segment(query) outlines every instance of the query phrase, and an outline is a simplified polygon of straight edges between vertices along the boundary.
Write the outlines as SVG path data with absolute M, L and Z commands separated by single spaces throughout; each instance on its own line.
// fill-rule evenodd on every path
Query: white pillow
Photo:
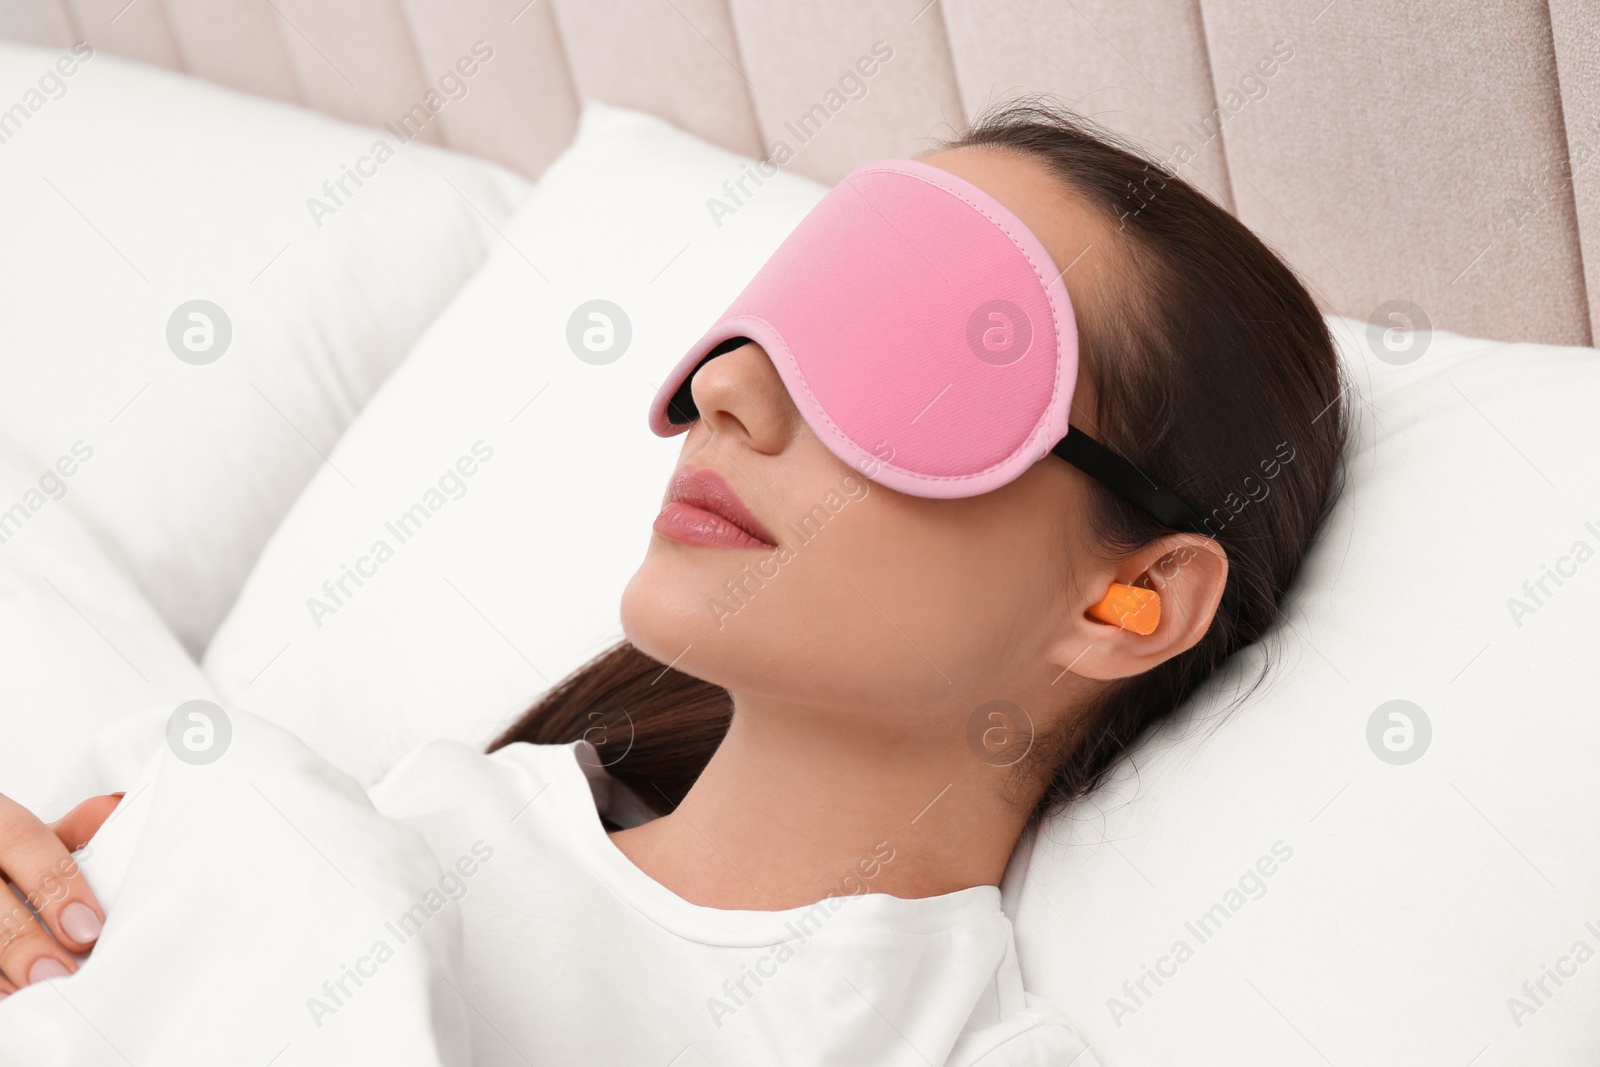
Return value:
M 1362 389 L 1347 488 L 1290 596 L 1287 627 L 1240 657 L 1179 718 L 1122 765 L 1111 785 L 1047 825 L 1006 888 L 1030 987 L 1063 1009 L 1106 1065 L 1320 1063 L 1378 1065 L 1600 1062 L 1600 724 L 1595 694 L 1600 688 L 1600 482 L 1594 475 L 1600 356 L 1594 349 L 1496 343 L 1436 332 L 1420 358 L 1401 366 L 1375 357 L 1364 323 L 1331 319 L 1346 364 Z M 1269 684 L 1218 727 L 1216 714 L 1269 651 L 1275 664 Z M 1540 581 L 1546 565 L 1568 572 L 1531 599 L 1523 583 Z
M 58 817 L 85 797 L 124 787 L 159 743 L 165 716 L 187 699 L 215 699 L 208 683 L 151 607 L 78 522 L 68 505 L 85 465 L 79 462 L 91 445 L 76 440 L 47 465 L 22 458 L 10 443 L 0 438 L 0 697 L 6 732 L 0 748 L 0 792 L 49 820 Z
M 620 636 L 620 591 L 647 545 L 653 517 L 680 449 L 647 430 L 647 404 L 664 375 L 732 299 L 825 189 L 810 181 L 780 173 L 730 216 L 714 217 L 706 205 L 747 162 L 641 113 L 590 102 L 573 145 L 549 167 L 486 264 L 364 410 L 331 456 L 335 470 L 321 469 L 272 540 L 203 662 L 225 701 L 285 724 L 338 766 L 369 784 L 418 743 L 441 736 L 483 744 L 551 684 Z M 631 341 L 614 363 L 591 365 L 568 348 L 569 323 L 580 305 L 601 298 L 621 307 L 630 323 Z M 396 523 L 416 504 L 425 509 L 402 541 Z M 345 568 L 369 572 L 358 587 Z M 379 540 L 394 554 L 372 552 Z
M 198 654 L 230 605 L 264 542 L 344 428 L 497 241 L 484 216 L 499 223 L 526 194 L 528 182 L 492 164 L 347 123 L 80 47 L 77 54 L 0 43 L 0 182 L 6 201 L 0 216 L 0 380 L 0 422 L 34 464 L 43 467 L 79 438 L 94 448 L 67 502 L 130 572 L 189 649 Z M 231 325 L 230 346 L 209 366 L 183 362 L 168 345 L 169 317 L 196 298 L 221 306 Z M 370 154 L 380 138 L 397 151 L 381 164 Z M 358 188 L 345 168 L 370 174 Z M 323 185 L 343 179 L 349 198 Z M 334 212 L 312 214 L 313 197 Z

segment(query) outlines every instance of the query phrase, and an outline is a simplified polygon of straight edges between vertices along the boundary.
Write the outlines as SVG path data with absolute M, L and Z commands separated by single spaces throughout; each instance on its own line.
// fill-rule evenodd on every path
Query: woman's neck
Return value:
M 958 737 L 888 738 L 856 729 L 848 716 L 735 699 L 736 712 L 726 738 L 674 813 L 611 836 L 620 850 L 656 881 L 692 903 L 723 909 L 775 910 L 808 905 L 828 896 L 876 892 L 912 899 L 998 883 L 1030 812 L 1003 794 L 1008 771 L 985 763 Z

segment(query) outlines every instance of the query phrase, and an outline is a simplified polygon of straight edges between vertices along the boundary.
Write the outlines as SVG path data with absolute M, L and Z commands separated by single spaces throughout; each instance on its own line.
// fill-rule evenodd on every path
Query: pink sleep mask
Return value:
M 1068 424 L 1078 365 L 1077 327 L 1062 273 L 1037 237 L 1008 209 L 979 188 L 939 168 L 913 160 L 891 158 L 857 168 L 817 203 L 728 308 L 673 369 L 652 400 L 649 426 L 660 437 L 684 432 L 698 417 L 690 385 L 695 371 L 711 358 L 753 339 L 766 351 L 802 416 L 826 447 L 863 476 L 898 492 L 937 499 L 973 496 L 1002 487 L 1054 452 L 1170 526 L 1212 536 L 1189 505 L 1126 460 Z

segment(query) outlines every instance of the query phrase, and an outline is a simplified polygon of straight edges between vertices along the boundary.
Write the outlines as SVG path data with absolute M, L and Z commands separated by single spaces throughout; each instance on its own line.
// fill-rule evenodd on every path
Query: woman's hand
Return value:
M 61 946 L 81 952 L 88 951 L 100 934 L 104 913 L 70 853 L 84 846 L 114 810 L 122 794 L 90 797 L 54 823 L 46 824 L 16 802 L 0 794 L 0 873 L 13 893 L 0 895 L 0 998 L 31 982 L 74 973 L 78 967 L 75 958 Z M 14 893 L 19 890 L 40 914 L 37 918 Z

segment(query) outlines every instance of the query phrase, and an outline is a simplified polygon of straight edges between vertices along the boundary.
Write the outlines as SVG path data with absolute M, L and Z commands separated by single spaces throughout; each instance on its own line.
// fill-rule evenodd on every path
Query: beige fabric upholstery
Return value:
M 163 4 L 137 4 L 129 6 L 125 0 L 66 0 L 66 12 L 74 28 L 74 36 L 85 38 L 107 51 L 161 66 L 182 67 L 182 61 Z
M 1550 11 L 1565 130 L 1565 151 L 1562 158 L 1543 173 L 1537 196 L 1561 200 L 1570 185 L 1578 221 L 1591 328 L 1600 314 L 1600 18 L 1593 0 L 1551 0 Z
M 768 0 L 733 0 L 733 15 L 762 133 L 765 158 L 780 143 L 795 154 L 786 169 L 831 182 L 871 159 L 914 154 L 963 129 L 965 122 L 938 4 L 892 2 L 863 4 L 856 0 L 810 0 L 804 3 L 773 4 Z
M 80 36 L 70 22 L 65 7 L 56 0 L 10 0 L 0 6 L 0 39 L 50 46 L 65 47 Z
M 570 139 L 584 95 L 650 111 L 729 149 L 765 157 L 778 148 L 789 169 L 830 182 L 870 158 L 915 153 L 956 132 L 984 105 L 1020 92 L 1049 92 L 1125 136 L 1238 214 L 1300 270 L 1327 310 L 1364 318 L 1389 299 L 1413 301 L 1437 327 L 1497 338 L 1589 343 L 1600 304 L 1600 14 L 1589 0 L 1512 0 L 1464 7 L 1423 0 L 1040 0 L 789 0 L 155 0 L 3 0 L 0 37 L 60 47 L 85 37 L 98 48 L 378 126 L 413 111 L 480 39 L 495 52 L 417 135 L 536 175 Z
M 555 11 L 579 95 L 654 113 L 713 143 L 742 154 L 756 156 L 764 152 L 747 79 L 727 0 L 555 0 Z
M 379 126 L 407 112 L 423 96 L 423 79 L 418 52 L 398 0 L 342 0 L 334 5 L 322 0 L 272 0 L 283 27 L 279 35 L 306 104 L 342 118 Z M 419 125 L 419 139 L 440 144 L 439 124 L 431 121 Z
M 465 83 L 466 96 L 449 102 L 439 116 L 444 142 L 453 148 L 483 156 L 526 174 L 535 176 L 573 138 L 579 104 L 550 3 L 524 0 L 405 0 L 425 80 L 433 88 L 452 70 L 471 69 L 474 45 L 494 53 Z
M 1589 331 L 1572 196 L 1553 197 L 1542 211 L 1521 215 L 1511 206 L 1534 186 L 1543 167 L 1563 153 L 1564 140 L 1548 13 L 1543 0 L 1514 0 L 1466 8 L 1444 4 L 1337 0 L 1318 16 L 1315 6 L 1203 3 L 1215 85 L 1220 88 L 1279 40 L 1292 41 L 1294 52 L 1262 99 L 1246 104 L 1227 122 L 1224 135 L 1238 215 L 1310 277 L 1328 306 L 1363 319 L 1390 298 L 1411 300 L 1437 325 L 1475 335 L 1508 334 L 1558 342 L 1587 342 Z
M 944 0 L 944 10 L 963 100 L 970 114 L 996 102 L 1030 92 L 1049 92 L 1081 114 L 1121 134 L 1226 207 L 1232 208 L 1231 189 L 1220 134 L 1214 120 L 1210 69 L 1198 0 L 1075 0 L 1015 0 L 1002 9 L 981 0 Z
M 224 6 L 213 0 L 166 0 L 170 24 L 186 69 L 198 75 L 243 91 L 295 103 L 303 103 L 299 82 L 287 50 L 279 34 L 280 17 L 266 0 L 232 0 Z

